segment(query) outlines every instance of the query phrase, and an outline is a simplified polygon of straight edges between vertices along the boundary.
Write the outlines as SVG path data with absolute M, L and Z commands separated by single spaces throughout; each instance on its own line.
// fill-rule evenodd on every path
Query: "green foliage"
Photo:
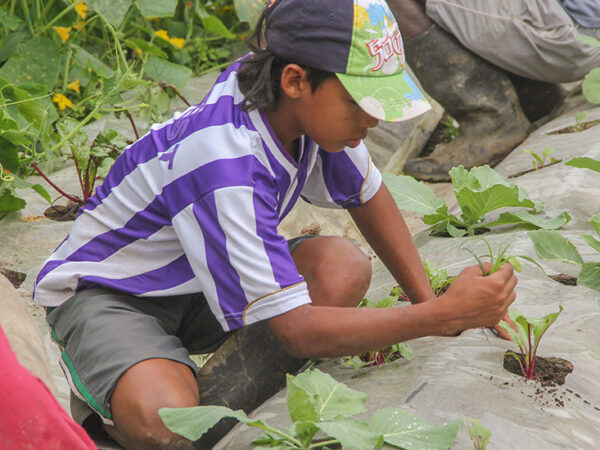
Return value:
M 436 296 L 438 296 L 445 292 L 446 290 L 456 277 L 456 276 L 449 277 L 446 269 L 437 270 L 433 264 L 426 260 L 424 260 L 423 263 L 425 272 L 430 282 L 433 291 Z
M 448 212 L 448 208 L 443 199 L 438 198 L 427 185 L 408 176 L 398 176 L 384 173 L 384 180 L 391 192 L 399 208 L 418 212 L 424 215 L 423 222 L 431 226 L 430 235 L 448 235 L 452 237 L 472 236 L 479 230 L 501 225 L 521 225 L 532 228 L 558 229 L 570 220 L 570 216 L 565 212 L 551 219 L 539 215 L 543 208 L 542 203 L 530 200 L 525 190 L 514 184 L 506 181 L 493 169 L 486 165 L 467 170 L 462 166 L 454 167 L 450 172 L 456 198 L 462 212 L 460 218 Z M 502 212 L 495 221 L 485 221 L 485 215 L 491 212 L 506 207 L 518 207 L 527 208 L 531 211 Z
M 392 361 L 400 357 L 411 360 L 414 355 L 406 343 L 398 343 L 385 348 L 371 351 L 356 355 L 344 357 L 344 365 L 357 369 L 369 366 L 378 366 Z M 400 290 L 392 290 L 391 294 L 376 302 L 363 298 L 357 307 L 376 308 L 388 308 L 396 306 L 399 300 L 400 294 Z
M 172 431 L 194 441 L 198 439 L 222 418 L 231 417 L 249 426 L 258 428 L 264 431 L 252 444 L 258 447 L 295 448 L 327 448 L 336 444 L 342 447 L 369 450 L 387 444 L 406 449 L 418 449 L 427 448 L 448 449 L 454 441 L 463 420 L 458 419 L 441 426 L 437 426 L 407 411 L 392 409 L 385 409 L 374 412 L 370 423 L 354 419 L 355 415 L 367 412 L 365 405 L 367 396 L 336 381 L 329 375 L 314 368 L 295 376 L 287 375 L 287 403 L 292 425 L 283 431 L 270 426 L 261 419 L 251 419 L 241 410 L 234 411 L 223 406 L 203 406 L 188 408 L 161 408 L 158 413 L 167 427 Z M 315 440 L 315 435 L 319 430 L 326 434 L 328 438 Z
M 466 419 L 465 421 L 470 436 L 474 444 L 475 450 L 485 450 L 490 440 L 492 435 L 491 431 L 482 425 L 478 420 L 474 419 Z
M 521 351 L 521 356 L 511 351 L 511 355 L 518 361 L 524 377 L 531 379 L 535 379 L 539 374 L 534 374 L 536 354 L 541 338 L 549 327 L 563 310 L 562 306 L 559 306 L 559 311 L 556 313 L 551 313 L 539 319 L 532 319 L 526 317 L 514 309 L 509 309 L 509 317 L 516 326 L 516 330 L 511 327 L 506 321 L 501 321 L 499 324 L 508 334 L 513 342 L 515 342 Z
M 443 124 L 445 128 L 442 133 L 442 137 L 445 142 L 449 142 L 451 141 L 460 134 L 459 125 L 457 121 L 453 118 L 449 116 Z
M 586 76 L 582 85 L 583 93 L 589 102 L 597 104 L 600 104 L 600 68 L 593 68 Z M 579 39 L 589 45 L 600 47 L 600 41 L 590 36 L 579 34 Z
M 545 160 L 549 159 L 550 164 L 558 162 L 553 156 L 555 149 L 551 147 L 546 146 L 543 150 L 541 155 L 538 154 L 531 150 L 527 149 L 523 149 L 522 152 L 524 154 L 530 154 L 533 158 L 532 162 L 534 169 L 538 170 L 546 166 L 549 163 Z
M 585 129 L 585 125 L 584 121 L 587 116 L 587 112 L 585 111 L 580 111 L 576 113 L 575 118 L 576 121 L 575 130 L 577 132 L 583 131 Z
M 502 247 L 501 245 L 495 253 L 489 242 L 486 239 L 483 238 L 479 239 L 486 244 L 487 253 L 478 256 L 472 249 L 464 248 L 467 251 L 475 258 L 485 277 L 486 276 L 490 275 L 500 269 L 503 264 L 507 262 L 511 264 L 516 272 L 520 272 L 522 268 L 521 264 L 518 258 L 521 258 L 531 262 L 543 270 L 539 263 L 532 258 L 526 255 L 513 255 L 507 254 L 507 251 L 511 245 L 510 243 Z M 490 267 L 489 271 L 486 270 L 482 260 L 482 258 L 489 258 Z
M 577 280 L 577 284 L 600 292 L 600 262 L 591 262 L 585 263 L 575 246 L 567 239 L 558 232 L 554 231 L 537 230 L 528 232 L 529 237 L 533 243 L 536 252 L 539 257 L 548 260 L 554 260 L 574 264 L 580 266 L 580 272 Z M 584 234 L 580 237 L 596 251 L 600 252 L 600 240 L 589 234 Z M 592 225 L 596 233 L 598 238 L 600 238 L 600 214 L 596 214 L 591 217 L 589 221 Z
M 600 161 L 587 157 L 575 157 L 565 162 L 565 165 L 574 167 L 579 168 L 585 168 L 596 171 L 596 172 L 600 172 Z

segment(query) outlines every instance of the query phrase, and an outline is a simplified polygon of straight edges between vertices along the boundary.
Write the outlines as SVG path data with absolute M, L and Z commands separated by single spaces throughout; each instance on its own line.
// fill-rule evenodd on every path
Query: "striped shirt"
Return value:
M 364 144 L 335 153 L 327 153 L 306 136 L 300 138 L 297 162 L 287 153 L 261 111 L 242 111 L 243 95 L 237 86 L 237 62 L 220 76 L 203 101 L 161 124 L 153 125 L 148 133 L 126 149 L 114 164 L 103 183 L 86 202 L 70 233 L 45 263 L 37 277 L 34 295 L 37 304 L 57 307 L 81 289 L 102 286 L 144 297 L 168 296 L 203 292 L 214 315 L 226 331 L 276 316 L 310 302 L 307 288 L 292 259 L 285 240 L 276 229 L 300 195 L 308 202 L 325 207 L 355 207 L 370 199 L 381 186 L 381 175 L 372 163 Z

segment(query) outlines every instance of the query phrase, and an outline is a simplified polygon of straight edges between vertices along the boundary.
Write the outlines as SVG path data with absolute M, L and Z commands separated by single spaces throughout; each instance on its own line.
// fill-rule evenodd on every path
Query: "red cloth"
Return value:
M 42 380 L 34 376 L 19 363 L 2 328 L 0 326 L 0 449 L 12 450 L 39 449 L 68 450 L 93 449 L 97 448 L 82 427 L 75 423 L 54 397 Z

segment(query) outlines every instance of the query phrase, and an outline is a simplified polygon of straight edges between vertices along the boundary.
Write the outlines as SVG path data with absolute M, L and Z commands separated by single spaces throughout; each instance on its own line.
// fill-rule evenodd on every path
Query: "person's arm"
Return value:
M 508 307 L 516 297 L 514 290 L 517 281 L 511 265 L 506 263 L 497 272 L 485 277 L 478 266 L 469 266 L 460 273 L 445 294 L 422 303 L 395 308 L 351 308 L 304 305 L 268 320 L 269 327 L 290 354 L 301 357 L 333 357 L 360 353 L 416 338 L 433 335 L 451 336 L 462 330 L 496 325 L 506 313 Z
M 396 204 L 386 186 L 382 183 L 379 191 L 368 201 L 362 205 L 348 210 L 362 234 L 413 303 L 422 303 L 435 297 L 412 236 Z

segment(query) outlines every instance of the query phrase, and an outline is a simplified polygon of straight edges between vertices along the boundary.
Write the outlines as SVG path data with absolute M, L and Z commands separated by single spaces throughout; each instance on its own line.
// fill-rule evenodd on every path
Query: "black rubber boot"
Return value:
M 200 370 L 197 377 L 200 394 L 200 405 L 222 405 L 235 410 L 240 409 L 250 413 L 268 399 L 285 387 L 287 373 L 294 374 L 306 364 L 309 360 L 294 357 L 288 354 L 271 332 L 266 322 L 261 322 L 241 329 L 233 333 Z M 238 422 L 234 419 L 223 419 L 194 444 L 194 448 L 211 449 Z
M 438 182 L 451 180 L 448 173 L 452 167 L 463 165 L 466 169 L 486 164 L 493 166 L 499 162 L 527 137 L 532 128 L 520 107 L 516 92 L 505 72 L 482 59 L 465 48 L 452 36 L 435 24 L 421 33 L 404 43 L 407 62 L 425 89 L 459 124 L 460 135 L 447 144 L 438 144 L 430 156 L 411 159 L 404 165 L 403 172 L 421 180 Z
M 547 116 L 561 105 L 568 92 L 562 88 L 560 84 L 544 82 L 522 77 L 518 75 L 506 72 L 516 90 L 522 110 L 530 122 L 535 122 Z M 535 126 L 540 126 L 537 122 Z

